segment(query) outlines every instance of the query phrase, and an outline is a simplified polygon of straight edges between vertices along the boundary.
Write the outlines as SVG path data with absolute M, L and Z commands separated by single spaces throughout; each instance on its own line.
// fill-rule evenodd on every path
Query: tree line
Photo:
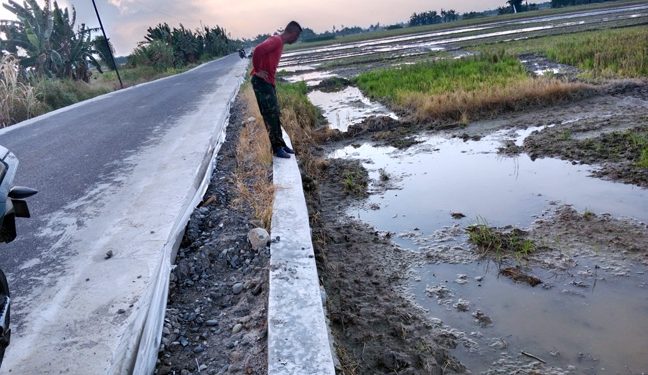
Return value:
M 455 10 L 445 10 L 443 8 L 439 14 L 437 11 L 429 11 L 418 13 L 413 13 L 409 20 L 409 26 L 416 26 L 436 24 L 440 23 L 457 21 L 460 17 Z
M 132 66 L 148 65 L 161 70 L 173 67 L 180 67 L 232 53 L 242 46 L 241 42 L 232 40 L 228 36 L 225 28 L 205 26 L 192 31 L 181 24 L 177 27 L 172 27 L 165 23 L 161 23 L 154 27 L 149 27 L 143 41 L 139 45 L 128 60 L 128 64 Z

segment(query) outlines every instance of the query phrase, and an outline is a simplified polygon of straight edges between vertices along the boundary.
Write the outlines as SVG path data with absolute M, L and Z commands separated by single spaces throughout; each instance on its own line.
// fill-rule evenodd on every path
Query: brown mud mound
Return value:
M 644 151 L 648 152 L 648 123 L 634 122 L 642 120 L 631 116 L 621 118 L 617 116 L 616 120 L 622 120 L 626 124 L 642 124 L 628 130 L 608 132 L 616 128 L 610 121 L 605 121 L 589 126 L 583 124 L 567 129 L 560 127 L 554 127 L 532 135 L 524 143 L 523 149 L 534 159 L 540 156 L 550 156 L 557 157 L 575 162 L 589 164 L 602 163 L 601 169 L 594 173 L 599 177 L 606 177 L 613 180 L 621 180 L 625 182 L 648 187 L 648 166 L 640 166 L 640 160 Z
M 553 77 L 571 80 L 575 80 L 577 76 L 581 72 L 578 68 L 568 65 L 558 63 L 547 58 L 547 57 L 540 54 L 532 53 L 527 53 L 518 55 L 518 58 L 528 72 L 536 76 L 540 76 L 549 75 Z
M 308 182 L 306 193 L 319 271 L 327 294 L 327 308 L 335 341 L 336 351 L 341 363 L 341 374 L 437 374 L 463 372 L 463 367 L 447 354 L 447 348 L 456 344 L 425 318 L 423 313 L 399 291 L 399 284 L 404 281 L 411 254 L 396 247 L 385 237 L 366 225 L 349 218 L 345 211 L 356 195 L 349 194 L 344 182 L 343 174 L 362 168 L 357 161 L 336 160 L 321 164 L 320 177 L 304 176 Z
M 537 220 L 529 234 L 530 238 L 539 241 L 551 248 L 558 249 L 567 256 L 576 255 L 586 255 L 590 254 L 609 259 L 611 263 L 618 264 L 618 261 L 638 261 L 648 265 L 648 225 L 635 220 L 614 218 L 609 215 L 597 215 L 588 211 L 581 213 L 569 206 L 563 206 L 553 212 L 549 212 L 542 218 Z
M 328 93 L 340 91 L 351 85 L 353 83 L 349 80 L 341 77 L 331 77 L 324 80 L 317 85 L 311 88 L 311 90 L 316 90 Z
M 172 273 L 162 341 L 156 374 L 267 374 L 266 316 L 269 252 L 267 248 L 256 253 L 247 242 L 247 232 L 255 226 L 249 224 L 253 214 L 250 208 L 233 208 L 231 204 L 236 190 L 231 177 L 236 167 L 236 146 L 241 128 L 241 103 L 238 99 L 232 108 L 227 137 L 218 156 L 218 165 L 205 197 L 208 204 L 196 210 L 192 215 L 176 259 L 177 266 Z
M 377 143 L 391 146 L 400 149 L 405 149 L 422 142 L 412 135 L 414 128 L 419 128 L 410 121 L 406 119 L 397 120 L 388 116 L 373 116 L 368 118 L 361 123 L 350 126 L 347 132 L 343 134 L 343 138 L 350 139 L 359 140 L 364 137 Z

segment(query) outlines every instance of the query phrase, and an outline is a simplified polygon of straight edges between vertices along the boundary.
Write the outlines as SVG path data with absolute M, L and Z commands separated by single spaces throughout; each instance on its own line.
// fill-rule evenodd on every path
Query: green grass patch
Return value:
M 196 64 L 179 68 L 169 68 L 162 70 L 157 69 L 151 66 L 141 66 L 130 68 L 121 68 L 119 72 L 125 87 L 127 87 L 142 83 L 177 74 L 182 73 L 198 65 Z M 120 88 L 116 72 L 114 71 L 107 71 L 102 74 L 97 73 L 92 81 L 92 85 L 105 86 L 114 86 L 114 89 Z
M 97 87 L 82 81 L 76 81 L 64 79 L 55 79 L 46 78 L 39 80 L 35 85 L 37 99 L 46 106 L 48 111 L 57 109 L 110 92 L 111 90 L 104 87 Z
M 455 91 L 462 91 L 473 92 L 488 87 L 502 87 L 512 82 L 525 80 L 529 78 L 524 68 L 515 57 L 495 53 L 487 55 L 456 60 L 442 60 L 434 62 L 427 62 L 391 69 L 372 71 L 359 75 L 356 81 L 358 86 L 371 97 L 379 99 L 387 99 L 394 102 L 400 103 L 405 93 L 420 93 L 432 95 Z
M 590 31 L 565 35 L 551 36 L 529 40 L 487 45 L 477 47 L 481 52 L 490 53 L 499 49 L 505 48 L 507 53 L 516 54 L 529 52 L 542 54 L 552 60 L 565 64 L 574 66 L 582 70 L 584 78 L 627 78 L 648 77 L 648 27 L 643 26 L 618 29 Z
M 468 233 L 470 242 L 477 246 L 477 247 L 482 254 L 493 254 L 499 256 L 509 253 L 518 257 L 528 255 L 536 250 L 536 246 L 533 241 L 525 238 L 526 233 L 518 229 L 514 229 L 508 232 L 503 232 L 491 227 L 484 223 L 480 223 L 471 226 L 466 229 Z
M 637 163 L 637 165 L 641 168 L 647 168 L 648 170 L 648 146 L 647 146 L 642 149 L 639 160 Z
M 502 112 L 519 110 L 538 105 L 546 105 L 572 98 L 575 93 L 586 88 L 584 84 L 563 82 L 555 79 L 530 77 L 517 57 L 501 52 L 495 53 L 486 53 L 462 59 L 427 62 L 395 68 L 373 71 L 361 74 L 356 80 L 357 85 L 370 97 L 387 102 L 413 113 L 416 118 L 421 121 L 432 119 L 447 119 L 461 122 L 465 124 L 476 118 L 496 115 Z
M 291 84 L 281 83 L 277 83 L 277 94 L 281 109 L 285 108 L 295 113 L 300 119 L 301 126 L 306 126 L 314 128 L 318 123 L 322 115 L 320 110 L 311 103 L 307 95 L 308 93 L 308 88 L 305 82 L 300 82 Z

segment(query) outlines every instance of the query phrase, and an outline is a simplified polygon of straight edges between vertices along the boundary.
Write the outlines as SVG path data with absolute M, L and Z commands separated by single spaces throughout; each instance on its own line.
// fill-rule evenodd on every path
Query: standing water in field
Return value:
M 371 116 L 387 116 L 394 119 L 398 119 L 397 115 L 379 103 L 373 102 L 363 95 L 361 91 L 356 87 L 350 86 L 341 91 L 337 92 L 328 93 L 320 91 L 313 91 L 308 96 L 311 102 L 322 109 L 324 114 L 331 128 L 337 129 L 343 132 L 347 131 L 349 126 L 359 123 Z
M 365 142 L 331 151 L 330 158 L 359 159 L 370 172 L 372 193 L 363 204 L 348 209 L 348 214 L 373 226 L 376 230 L 396 234 L 391 238 L 401 247 L 426 255 L 430 261 L 413 266 L 408 292 L 416 303 L 427 310 L 433 324 L 443 328 L 459 343 L 452 353 L 474 373 L 504 374 L 523 369 L 532 370 L 545 361 L 541 374 L 639 374 L 648 369 L 648 323 L 645 318 L 648 311 L 648 267 L 624 255 L 612 256 L 576 247 L 566 261 L 549 252 L 536 258 L 556 267 L 529 266 L 526 270 L 544 282 L 539 286 L 518 284 L 498 273 L 505 265 L 476 256 L 468 242 L 466 227 L 479 222 L 498 227 L 513 225 L 524 229 L 537 222 L 551 221 L 554 211 L 585 212 L 604 220 L 623 217 L 640 230 L 647 231 L 644 222 L 648 222 L 648 189 L 591 178 L 592 167 L 550 158 L 532 160 L 525 154 L 515 157 L 504 157 L 497 152 L 503 141 L 511 139 L 519 146 L 529 134 L 553 125 L 519 130 L 497 130 L 478 140 L 464 140 L 446 135 L 418 135 L 420 143 L 404 151 Z M 359 118 L 386 114 L 380 105 L 363 98 L 364 109 L 377 107 L 376 112 L 360 110 L 353 114 L 353 101 L 340 92 L 336 96 L 315 92 L 310 95 L 314 103 L 320 105 L 333 127 L 342 130 Z M 460 213 L 466 217 L 457 221 L 450 213 Z M 563 243 L 573 245 L 565 233 Z

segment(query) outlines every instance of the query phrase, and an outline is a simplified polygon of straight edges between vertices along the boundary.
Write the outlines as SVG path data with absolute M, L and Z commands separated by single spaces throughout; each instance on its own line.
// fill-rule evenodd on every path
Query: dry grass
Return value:
M 282 114 L 281 120 L 283 127 L 289 135 L 297 155 L 301 171 L 314 177 L 319 176 L 321 170 L 327 167 L 327 162 L 321 158 L 313 156 L 312 152 L 315 146 L 334 136 L 335 131 L 327 126 L 320 126 L 320 110 L 312 104 L 307 96 L 307 88 L 304 82 L 293 84 L 279 84 L 277 88 Z
M 440 94 L 432 95 L 414 92 L 404 93 L 400 99 L 400 104 L 413 112 L 418 120 L 426 120 L 432 118 L 447 118 L 465 123 L 477 118 L 495 115 L 502 112 L 520 110 L 528 107 L 551 104 L 571 99 L 575 96 L 587 90 L 589 86 L 582 83 L 573 83 L 552 79 L 536 79 L 530 78 L 504 86 L 483 88 L 478 90 L 458 90 Z
M 240 133 L 236 150 L 237 167 L 234 175 L 234 179 L 237 190 L 237 197 L 234 201 L 234 205 L 246 205 L 252 208 L 255 219 L 259 220 L 266 229 L 270 229 L 275 188 L 272 182 L 272 157 L 270 144 L 263 120 L 259 112 L 255 97 L 250 85 L 245 85 L 241 92 L 246 108 L 245 123 Z M 254 118 L 254 121 L 247 121 L 247 118 Z
M 5 127 L 24 120 L 28 119 L 42 111 L 42 106 L 38 100 L 34 88 L 20 81 L 18 75 L 18 60 L 12 56 L 3 56 L 0 61 L 0 127 Z

